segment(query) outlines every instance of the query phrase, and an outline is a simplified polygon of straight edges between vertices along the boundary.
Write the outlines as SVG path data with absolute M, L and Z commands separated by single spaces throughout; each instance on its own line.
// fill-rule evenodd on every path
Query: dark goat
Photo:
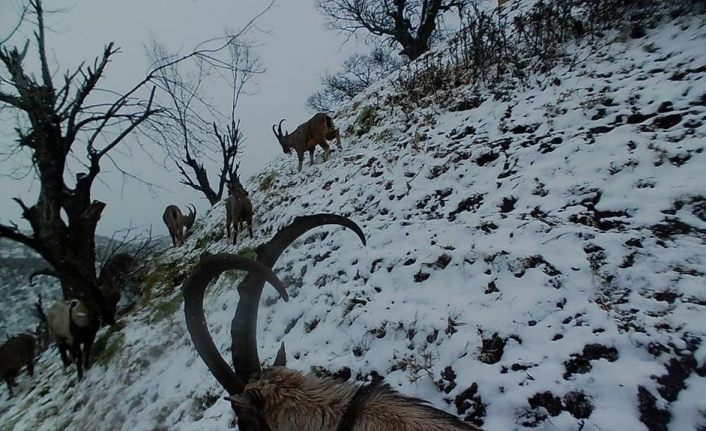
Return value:
M 233 227 L 233 244 L 236 244 L 239 231 L 244 222 L 248 223 L 249 232 L 250 238 L 253 238 L 252 224 L 253 212 L 253 208 L 247 192 L 239 182 L 235 182 L 229 186 L 229 196 L 226 202 L 226 228 L 227 236 L 229 239 L 231 224 Z
M 328 378 L 323 378 L 286 368 L 286 356 L 283 344 L 272 367 L 261 369 L 257 350 L 256 329 L 259 300 L 266 280 L 272 283 L 286 302 L 288 297 L 281 283 L 270 269 L 286 247 L 309 230 L 318 226 L 337 224 L 353 230 L 365 245 L 365 238 L 359 226 L 347 218 L 330 213 L 296 218 L 293 223 L 280 230 L 270 241 L 257 248 L 257 263 L 235 255 L 204 255 L 184 284 L 185 312 L 187 328 L 199 354 L 213 375 L 228 392 L 231 404 L 238 417 L 238 426 L 241 431 L 348 431 L 465 431 L 478 429 L 453 416 L 430 406 L 424 401 L 402 395 L 383 383 L 361 386 Z M 234 369 L 222 358 L 211 337 L 206 324 L 203 306 L 203 298 L 207 285 L 225 270 L 248 269 L 249 273 L 238 286 L 240 298 L 231 328 L 232 341 L 231 350 Z
M 298 159 L 298 171 L 302 170 L 304 156 L 304 152 L 308 151 L 310 156 L 310 164 L 314 165 L 313 155 L 317 145 L 321 146 L 324 150 L 324 162 L 328 159 L 330 148 L 327 141 L 335 138 L 339 148 L 342 148 L 339 130 L 335 128 L 332 118 L 328 115 L 324 113 L 317 113 L 310 119 L 299 126 L 291 134 L 288 132 L 282 133 L 282 122 L 286 121 L 282 119 L 276 129 L 274 124 L 272 127 L 273 131 L 284 151 L 287 154 L 291 153 L 291 148 L 296 151 Z
M 36 342 L 35 337 L 29 334 L 21 334 L 9 338 L 0 348 L 0 375 L 6 382 L 10 395 L 13 396 L 14 379 L 19 373 L 23 366 L 27 366 L 27 371 L 30 376 L 34 376 L 34 364 L 35 348 Z
M 119 253 L 109 258 L 102 267 L 98 279 L 98 288 L 101 294 L 106 307 L 111 316 L 115 316 L 117 305 L 120 300 L 122 288 L 135 265 L 135 259 L 132 255 L 125 253 Z

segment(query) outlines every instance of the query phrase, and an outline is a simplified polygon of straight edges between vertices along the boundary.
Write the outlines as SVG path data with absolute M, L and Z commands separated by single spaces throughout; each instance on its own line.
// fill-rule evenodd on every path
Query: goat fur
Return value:
M 273 124 L 273 131 L 285 153 L 289 154 L 293 148 L 297 154 L 298 160 L 298 171 L 301 172 L 303 164 L 304 153 L 309 151 L 310 159 L 310 164 L 314 165 L 314 152 L 317 145 L 324 149 L 324 161 L 327 161 L 330 151 L 329 140 L 336 139 L 337 147 L 342 148 L 339 131 L 334 125 L 332 118 L 328 115 L 324 113 L 317 113 L 311 118 L 297 127 L 292 133 L 282 133 L 281 127 L 283 120 L 281 120 L 277 130 Z
M 36 342 L 35 337 L 29 334 L 19 334 L 8 339 L 0 348 L 0 375 L 6 382 L 10 395 L 13 396 L 13 387 L 15 384 L 14 380 L 25 365 L 27 367 L 27 371 L 30 376 L 34 376 L 34 361 Z
M 253 208 L 247 192 L 242 186 L 237 185 L 230 187 L 230 194 L 226 202 L 226 225 L 227 237 L 230 238 L 231 232 L 231 224 L 233 227 L 233 244 L 236 244 L 239 231 L 243 224 L 247 221 L 250 238 L 253 238 L 252 224 L 253 212 Z
M 58 347 L 63 364 L 67 366 L 74 362 L 77 367 L 79 379 L 83 378 L 83 370 L 90 368 L 90 358 L 91 348 L 100 325 L 99 317 L 79 300 L 74 299 L 69 301 L 63 300 L 58 301 L 47 311 L 47 321 L 50 334 L 56 343 Z
M 425 401 L 400 394 L 383 382 L 375 382 L 363 387 L 328 377 L 319 377 L 283 367 L 271 367 L 263 370 L 261 378 L 247 384 L 243 393 L 228 397 L 239 414 L 239 424 L 242 431 L 266 430 L 273 431 L 302 431 L 307 430 L 330 431 L 476 431 L 480 429 L 429 405 Z
M 195 209 L 189 211 L 189 215 L 185 216 L 177 205 L 170 205 L 165 208 L 163 215 L 163 220 L 167 227 L 174 247 L 178 247 L 184 244 L 184 229 L 189 230 L 194 223 L 196 214 Z

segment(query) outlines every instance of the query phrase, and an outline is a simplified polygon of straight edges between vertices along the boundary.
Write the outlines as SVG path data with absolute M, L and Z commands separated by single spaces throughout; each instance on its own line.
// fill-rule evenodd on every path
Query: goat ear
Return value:
M 286 352 L 284 343 L 282 342 L 279 349 L 273 364 L 273 366 L 280 366 L 285 367 L 286 365 Z

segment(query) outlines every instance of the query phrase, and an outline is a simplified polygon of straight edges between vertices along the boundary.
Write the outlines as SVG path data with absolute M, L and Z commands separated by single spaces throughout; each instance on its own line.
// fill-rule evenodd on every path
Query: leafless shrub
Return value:
M 321 79 L 322 88 L 307 99 L 307 106 L 314 111 L 333 114 L 338 107 L 348 102 L 367 88 L 372 84 L 380 80 L 401 67 L 403 63 L 384 47 L 378 46 L 369 54 L 354 54 L 344 62 L 341 70 L 335 73 L 326 73 Z
M 462 14 L 462 28 L 450 41 L 443 51 L 427 54 L 404 68 L 393 81 L 398 92 L 410 98 L 404 102 L 423 107 L 433 103 L 442 103 L 452 96 L 452 90 L 464 85 L 473 84 L 484 87 L 499 96 L 509 87 L 523 84 L 531 74 L 544 73 L 567 56 L 564 45 L 571 40 L 602 37 L 607 30 L 635 30 L 654 23 L 661 19 L 660 9 L 666 2 L 652 2 L 645 0 L 540 0 L 526 10 L 518 10 L 519 2 L 514 3 L 512 7 L 488 10 L 470 4 Z M 670 5 L 672 15 L 676 11 L 683 13 L 688 7 L 681 4 Z

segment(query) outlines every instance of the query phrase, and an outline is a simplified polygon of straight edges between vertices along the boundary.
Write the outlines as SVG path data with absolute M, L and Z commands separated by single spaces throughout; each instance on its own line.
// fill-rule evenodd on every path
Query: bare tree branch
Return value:
M 375 82 L 401 67 L 403 63 L 390 55 L 389 50 L 379 45 L 368 55 L 354 54 L 344 62 L 341 70 L 333 74 L 327 73 L 321 79 L 322 88 L 307 99 L 307 106 L 314 111 L 332 114 L 341 106 L 352 99 Z
M 8 42 L 14 35 L 19 29 L 23 23 L 27 14 L 29 10 L 29 3 L 22 6 L 19 18 L 15 26 L 4 39 L 0 40 L 0 46 L 1 46 Z
M 317 4 L 319 9 L 327 17 L 330 27 L 345 32 L 356 33 L 361 30 L 382 38 L 389 43 L 396 43 L 402 46 L 402 54 L 413 61 L 429 49 L 431 39 L 444 13 L 452 9 L 461 9 L 469 0 L 318 0 Z
M 251 45 L 236 37 L 229 37 L 225 58 L 218 58 L 211 54 L 195 58 L 190 72 L 173 65 L 161 69 L 154 80 L 164 99 L 158 102 L 162 110 L 159 120 L 166 119 L 150 129 L 156 137 L 164 142 L 180 174 L 181 183 L 201 193 L 214 205 L 222 198 L 226 183 L 236 178 L 239 165 L 236 158 L 242 149 L 244 139 L 236 112 L 239 99 L 249 81 L 255 74 L 264 72 L 259 59 L 251 50 Z M 216 106 L 202 95 L 207 85 L 206 79 L 215 76 L 221 78 L 215 83 L 220 86 L 229 84 L 232 92 L 228 115 L 224 115 Z M 165 47 L 154 41 L 149 49 L 148 55 L 154 64 L 168 64 L 173 55 L 169 55 Z M 219 164 L 214 187 L 209 178 L 207 164 L 212 161 Z M 218 125 L 224 118 L 230 118 L 223 133 Z

